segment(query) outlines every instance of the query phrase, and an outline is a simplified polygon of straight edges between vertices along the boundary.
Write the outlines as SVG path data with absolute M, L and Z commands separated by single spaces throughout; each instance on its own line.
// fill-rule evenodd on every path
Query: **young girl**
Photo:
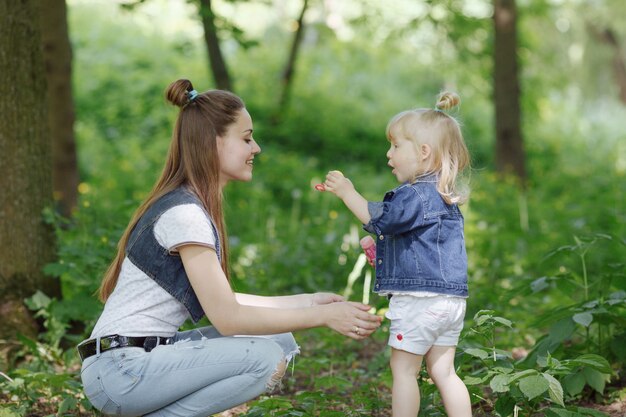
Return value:
M 253 136 L 252 120 L 240 98 L 226 91 L 213 90 L 198 94 L 189 80 L 177 80 L 167 88 L 167 100 L 180 108 L 164 170 L 156 185 L 130 222 L 119 243 L 117 255 L 105 275 L 100 290 L 101 299 L 107 303 L 90 337 L 78 346 L 82 364 L 81 376 L 86 396 L 99 411 L 119 416 L 158 416 L 205 417 L 250 400 L 279 382 L 290 357 L 299 351 L 290 331 L 320 326 L 326 326 L 355 339 L 367 338 L 379 325 L 379 318 L 367 313 L 369 307 L 358 303 L 347 303 L 335 294 L 322 293 L 275 297 L 266 297 L 233 293 L 229 282 L 227 239 L 222 210 L 222 190 L 230 181 L 251 181 L 255 156 L 261 151 Z M 189 316 L 195 323 L 206 314 L 213 326 L 182 332 L 177 330 Z M 268 335 L 274 336 L 256 337 L 231 337 L 235 335 Z
M 467 197 L 456 187 L 456 180 L 463 170 L 469 166 L 469 155 L 457 121 L 445 112 L 459 104 L 459 96 L 453 93 L 441 93 L 435 108 L 404 111 L 392 118 L 387 127 L 386 134 L 391 146 L 386 155 L 393 174 L 401 185 L 386 194 L 382 202 L 368 202 L 339 171 L 329 171 L 324 184 L 325 188 L 343 200 L 345 204 L 364 225 L 365 230 L 376 235 L 376 280 L 374 292 L 391 297 L 387 316 L 391 321 L 389 343 L 392 349 L 390 364 L 393 376 L 392 403 L 393 417 L 415 417 L 419 412 L 420 396 L 416 378 L 425 357 L 428 373 L 440 391 L 447 414 L 451 417 L 471 416 L 471 405 L 467 388 L 456 374 L 454 366 L 455 350 L 463 324 L 468 293 L 467 278 L 467 260 L 463 233 L 464 219 L 458 207 Z

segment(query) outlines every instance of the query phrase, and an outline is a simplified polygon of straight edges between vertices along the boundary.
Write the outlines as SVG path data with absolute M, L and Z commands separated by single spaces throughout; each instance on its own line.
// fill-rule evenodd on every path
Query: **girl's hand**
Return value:
M 354 187 L 352 183 L 348 178 L 344 177 L 340 171 L 329 171 L 326 177 L 324 184 L 326 191 L 332 192 L 334 194 L 338 197 L 342 199 L 351 191 L 354 191 Z
M 360 303 L 352 302 L 335 302 L 324 306 L 326 315 L 326 326 L 344 335 L 357 340 L 361 340 L 372 334 L 380 325 L 382 318 L 378 316 L 368 313 L 371 307 Z
M 344 297 L 337 294 L 331 293 L 319 292 L 317 293 L 311 294 L 311 306 L 322 305 L 328 304 L 336 302 L 341 302 L 345 301 Z

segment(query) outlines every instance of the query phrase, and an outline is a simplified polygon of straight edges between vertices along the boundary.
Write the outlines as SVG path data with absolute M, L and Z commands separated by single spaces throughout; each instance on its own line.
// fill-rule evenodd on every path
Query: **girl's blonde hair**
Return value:
M 214 223 L 219 235 L 222 268 L 229 279 L 228 258 L 228 240 L 223 216 L 222 193 L 219 180 L 220 168 L 217 146 L 217 137 L 225 134 L 229 125 L 235 122 L 241 110 L 245 107 L 242 100 L 230 92 L 219 90 L 210 90 L 200 94 L 196 93 L 191 82 L 185 79 L 180 79 L 170 84 L 165 92 L 166 98 L 170 103 L 180 108 L 174 129 L 164 168 L 159 179 L 145 200 L 136 211 L 118 243 L 116 256 L 106 271 L 99 290 L 99 299 L 105 302 L 115 288 L 125 255 L 125 250 L 130 234 L 140 218 L 154 202 L 167 193 L 183 185 L 189 187 L 199 199 Z
M 469 191 L 465 189 L 461 190 L 457 181 L 465 169 L 470 167 L 470 157 L 461 132 L 459 122 L 445 111 L 460 105 L 460 98 L 458 94 L 451 92 L 443 92 L 438 96 L 435 108 L 423 108 L 405 111 L 394 116 L 387 125 L 386 134 L 388 141 L 400 137 L 412 141 L 419 152 L 421 145 L 428 144 L 432 150 L 430 156 L 425 162 L 425 167 L 415 174 L 414 181 L 427 174 L 434 174 L 438 175 L 437 190 L 447 204 L 461 204 L 468 200 Z

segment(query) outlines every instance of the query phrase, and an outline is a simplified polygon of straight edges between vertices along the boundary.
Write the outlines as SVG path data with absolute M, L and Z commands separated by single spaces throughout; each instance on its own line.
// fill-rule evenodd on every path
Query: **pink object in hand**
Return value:
M 372 267 L 375 267 L 376 251 L 376 245 L 374 239 L 370 236 L 365 236 L 360 240 L 360 244 L 364 251 L 367 259 L 369 263 Z
M 321 184 L 316 184 L 314 187 L 316 190 L 321 192 L 325 191 L 325 187 L 324 184 L 319 183 Z

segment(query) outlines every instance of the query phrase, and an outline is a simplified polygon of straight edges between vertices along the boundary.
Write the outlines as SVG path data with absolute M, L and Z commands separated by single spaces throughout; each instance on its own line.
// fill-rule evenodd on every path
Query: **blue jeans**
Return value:
M 272 376 L 282 361 L 288 361 L 300 351 L 291 333 L 265 336 L 247 336 L 223 337 L 214 327 L 206 327 L 178 333 L 173 337 L 174 344 L 161 345 L 146 353 L 143 348 L 131 347 L 114 349 L 86 358 L 82 365 L 81 376 L 85 394 L 94 407 L 106 414 L 118 416 L 158 416 L 205 417 L 241 404 L 258 396 L 272 387 Z

